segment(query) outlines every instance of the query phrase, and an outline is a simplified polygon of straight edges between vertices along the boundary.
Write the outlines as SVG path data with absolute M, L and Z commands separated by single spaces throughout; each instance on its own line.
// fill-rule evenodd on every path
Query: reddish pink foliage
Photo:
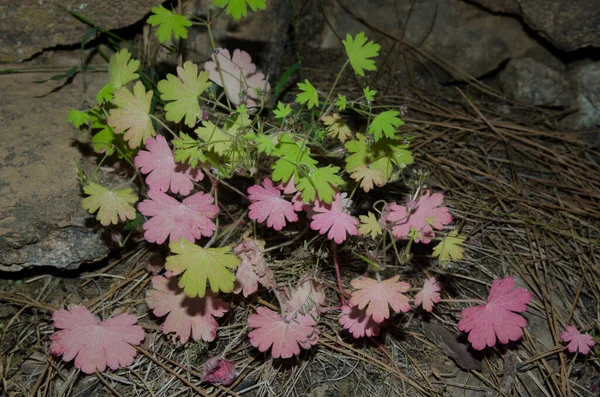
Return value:
M 146 182 L 151 190 L 158 190 L 162 192 L 166 192 L 170 189 L 172 193 L 179 193 L 184 196 L 189 194 L 194 187 L 192 181 L 201 181 L 204 177 L 203 173 L 198 169 L 193 169 L 187 165 L 181 164 L 177 164 L 174 159 L 173 154 L 165 138 L 161 135 L 158 135 L 154 138 L 147 138 L 146 145 L 147 150 L 140 150 L 135 158 L 135 164 L 143 174 L 149 174 L 146 178 Z
M 258 287 L 258 282 L 267 288 L 276 288 L 276 284 L 274 280 L 274 276 L 265 259 L 262 254 L 262 250 L 254 240 L 246 240 L 234 247 L 234 251 L 242 261 L 237 270 L 235 287 L 233 291 L 236 294 L 243 290 L 244 298 L 257 291 Z M 262 247 L 264 250 L 264 241 Z
M 236 375 L 235 368 L 235 362 L 218 357 L 214 357 L 204 362 L 201 381 L 217 385 L 221 384 L 227 386 L 231 385 L 235 379 Z
M 147 241 L 162 244 L 170 236 L 170 242 L 178 241 L 182 237 L 191 242 L 205 236 L 210 237 L 216 228 L 215 224 L 210 220 L 218 215 L 219 208 L 211 203 L 215 200 L 208 194 L 198 192 L 186 198 L 181 202 L 159 191 L 151 190 L 148 193 L 149 198 L 138 204 L 138 209 L 144 216 L 153 217 L 144 223 L 143 228 L 146 232 L 144 236 Z
M 458 329 L 465 332 L 469 332 L 468 340 L 476 350 L 482 350 L 487 346 L 494 346 L 496 342 L 496 337 L 503 343 L 517 340 L 523 336 L 522 328 L 527 325 L 527 321 L 521 316 L 513 312 L 526 312 L 526 305 L 531 299 L 531 293 L 523 288 L 515 288 L 515 282 L 512 277 L 508 276 L 501 280 L 497 279 L 493 281 L 486 304 L 467 308 L 461 312 L 461 319 L 458 324 Z
M 342 308 L 342 313 L 339 319 L 339 323 L 347 330 L 351 333 L 354 338 L 360 338 L 364 336 L 370 337 L 378 335 L 380 329 L 378 324 L 373 320 L 371 316 L 367 315 L 364 310 L 359 310 L 356 306 L 344 305 Z
M 160 317 L 168 315 L 162 327 L 162 331 L 166 334 L 174 332 L 173 341 L 178 337 L 184 345 L 191 335 L 194 341 L 202 340 L 207 341 L 215 340 L 218 324 L 214 317 L 221 317 L 230 309 L 228 304 L 214 295 L 211 291 L 207 291 L 203 298 L 196 297 L 192 298 L 185 295 L 183 291 L 178 285 L 177 277 L 166 278 L 162 276 L 153 276 L 152 281 L 153 289 L 148 290 L 146 298 L 149 308 L 153 310 L 154 315 Z
M 436 193 L 431 195 L 429 189 L 415 202 L 409 201 L 409 208 L 393 203 L 389 204 L 389 212 L 386 217 L 386 221 L 393 225 L 392 232 L 397 239 L 402 239 L 409 236 L 412 227 L 418 232 L 418 237 L 415 242 L 429 243 L 435 235 L 433 229 L 440 230 L 452 221 L 452 217 L 447 207 L 439 207 L 442 205 L 444 196 L 440 193 Z
M 357 226 L 360 222 L 355 218 L 345 212 L 341 196 L 338 191 L 331 204 L 321 204 L 317 199 L 313 208 L 316 213 L 312 217 L 312 221 L 310 225 L 311 229 L 318 230 L 320 234 L 325 234 L 328 230 L 327 238 L 335 241 L 335 243 L 340 244 L 347 238 L 346 234 L 354 235 L 358 235 L 358 230 Z
M 256 328 L 249 333 L 250 343 L 262 352 L 272 348 L 271 354 L 275 358 L 287 358 L 300 354 L 300 348 L 307 349 L 318 342 L 318 332 L 315 327 L 317 323 L 310 315 L 304 315 L 298 314 L 289 319 L 283 318 L 277 313 L 265 307 L 257 307 L 257 313 L 249 316 L 248 321 L 249 328 Z
M 120 367 L 126 367 L 133 363 L 136 351 L 131 345 L 139 345 L 144 338 L 144 331 L 139 325 L 135 325 L 138 319 L 132 314 L 122 314 L 102 322 L 84 306 L 73 306 L 68 310 L 60 309 L 54 312 L 52 316 L 54 323 L 54 327 L 61 330 L 56 332 L 51 336 L 52 342 L 50 346 L 51 353 L 57 356 L 63 355 L 63 361 L 70 361 L 75 357 L 75 367 L 87 374 L 91 374 L 96 371 L 103 372 L 107 366 L 114 370 Z
M 357 290 L 352 295 L 350 301 L 350 305 L 356 305 L 360 311 L 367 307 L 366 314 L 372 317 L 375 322 L 380 323 L 390 316 L 388 305 L 396 312 L 406 312 L 410 310 L 409 300 L 407 296 L 403 294 L 412 286 L 408 283 L 399 281 L 399 276 L 397 275 L 389 279 L 381 282 L 374 279 L 360 277 L 351 281 L 351 285 Z
M 434 277 L 429 277 L 425 282 L 422 290 L 418 292 L 415 296 L 414 303 L 416 305 L 421 305 L 426 311 L 431 312 L 433 308 L 434 304 L 440 302 L 441 298 L 439 292 L 441 290 L 441 286 Z
M 298 217 L 291 202 L 281 197 L 281 191 L 275 187 L 270 179 L 265 178 L 263 182 L 263 186 L 255 185 L 248 188 L 249 198 L 253 202 L 249 207 L 249 218 L 261 222 L 267 221 L 267 226 L 279 232 L 286 224 L 286 218 L 288 222 L 296 222 Z
M 287 182 L 279 184 L 277 187 L 279 189 L 284 193 L 282 194 L 292 194 L 297 193 L 297 190 L 295 184 L 295 178 L 293 173 L 291 177 Z
M 590 352 L 590 348 L 594 346 L 595 344 L 593 337 L 589 335 L 580 333 L 578 329 L 573 326 L 568 325 L 565 332 L 561 333 L 560 337 L 563 342 L 568 342 L 568 350 L 572 353 L 579 352 L 584 355 L 586 355 Z
M 224 88 L 227 96 L 233 105 L 237 105 L 244 103 L 249 109 L 258 106 L 259 96 L 257 90 L 261 90 L 266 93 L 270 90 L 270 86 L 262 73 L 256 73 L 256 67 L 252 62 L 251 56 L 246 52 L 238 49 L 234 50 L 233 55 L 227 49 L 219 48 L 211 55 L 211 60 L 204 64 L 205 69 L 210 73 L 209 77 L 211 81 Z M 215 57 L 218 57 L 219 65 L 221 69 L 221 74 L 216 62 Z

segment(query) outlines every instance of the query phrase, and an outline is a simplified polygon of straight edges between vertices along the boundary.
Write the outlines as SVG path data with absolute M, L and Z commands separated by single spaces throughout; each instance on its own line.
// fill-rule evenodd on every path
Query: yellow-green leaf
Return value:
M 186 240 L 182 237 L 178 242 L 174 242 L 169 245 L 171 251 L 174 255 L 167 257 L 165 268 L 177 275 L 183 273 L 178 286 L 183 289 L 185 294 L 190 297 L 204 297 L 206 292 L 207 281 L 213 294 L 219 291 L 230 292 L 233 290 L 236 277 L 230 270 L 236 269 L 241 262 L 237 256 L 229 253 L 232 248 L 228 246 L 217 248 L 203 248 Z
M 109 84 L 113 89 L 117 89 L 140 77 L 136 72 L 138 70 L 140 63 L 138 60 L 132 60 L 131 55 L 128 50 L 125 48 L 112 56 L 109 65 Z
M 315 106 L 319 106 L 318 92 L 314 86 L 306 79 L 304 83 L 301 82 L 297 84 L 298 88 L 302 91 L 299 95 L 298 93 L 295 101 L 301 104 L 306 104 L 308 109 L 310 109 Z
M 98 210 L 97 218 L 103 226 L 107 226 L 111 224 L 117 224 L 119 219 L 124 222 L 127 219 L 134 219 L 136 215 L 135 208 L 131 205 L 137 201 L 138 197 L 134 194 L 131 188 L 113 191 L 95 183 L 91 182 L 83 188 L 84 192 L 89 196 L 83 199 L 82 204 L 83 208 L 92 214 Z
M 364 70 L 372 71 L 376 70 L 376 66 L 374 61 L 370 58 L 378 57 L 380 46 L 372 41 L 367 43 L 368 39 L 362 31 L 353 38 L 350 34 L 347 34 L 346 38 L 343 42 L 352 67 L 357 75 L 364 76 Z
M 204 121 L 202 126 L 197 128 L 194 132 L 198 135 L 197 136 L 207 143 L 206 148 L 213 151 L 218 154 L 223 156 L 232 148 L 232 137 L 226 132 L 216 126 L 216 125 L 209 121 Z
M 185 124 L 191 128 L 195 126 L 198 116 L 202 116 L 198 98 L 210 85 L 208 81 L 209 76 L 209 72 L 205 71 L 198 73 L 198 65 L 188 60 L 182 67 L 177 67 L 177 76 L 170 74 L 167 75 L 167 79 L 159 81 L 157 87 L 161 94 L 160 98 L 166 101 L 174 101 L 165 105 L 166 119 L 175 122 L 180 122 L 185 117 Z
M 439 260 L 443 262 L 450 260 L 461 260 L 463 257 L 464 247 L 463 249 L 462 245 L 466 239 L 457 235 L 457 231 L 454 230 L 444 237 L 441 242 L 434 247 L 432 255 L 435 257 L 439 257 Z
M 124 138 L 129 144 L 130 148 L 136 148 L 145 143 L 148 138 L 155 135 L 155 131 L 149 114 L 153 95 L 153 91 L 146 92 L 144 86 L 141 81 L 138 81 L 133 88 L 133 94 L 125 87 L 116 90 L 113 102 L 118 108 L 110 110 L 107 122 L 110 126 L 114 128 L 116 133 L 121 133 L 125 132 Z
M 370 234 L 370 237 L 373 239 L 382 234 L 382 228 L 374 214 L 372 212 L 368 212 L 368 215 L 363 215 L 359 216 L 360 221 L 361 223 L 359 227 L 359 234 L 363 236 Z
M 152 10 L 153 14 L 148 18 L 147 23 L 153 26 L 159 26 L 156 33 L 161 43 L 171 39 L 172 33 L 176 39 L 182 38 L 187 39 L 187 29 L 185 29 L 193 24 L 184 16 L 168 10 L 161 5 L 157 7 L 153 7 Z
M 322 116 L 321 120 L 327 127 L 327 132 L 330 137 L 339 139 L 343 144 L 352 134 L 350 129 L 336 112 L 332 115 L 328 116 Z

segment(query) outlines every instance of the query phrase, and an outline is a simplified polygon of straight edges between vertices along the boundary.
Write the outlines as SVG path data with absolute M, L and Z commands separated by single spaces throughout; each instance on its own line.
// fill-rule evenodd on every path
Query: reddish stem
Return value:
M 333 251 L 333 257 L 336 273 L 339 292 L 342 306 L 345 305 L 345 301 L 343 291 L 341 276 L 337 256 L 337 245 L 336 243 L 332 241 Z

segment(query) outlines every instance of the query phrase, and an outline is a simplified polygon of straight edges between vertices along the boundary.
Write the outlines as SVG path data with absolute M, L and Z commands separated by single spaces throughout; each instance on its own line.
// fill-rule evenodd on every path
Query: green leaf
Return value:
M 171 39 L 171 36 L 174 35 L 176 39 L 182 38 L 187 39 L 187 27 L 191 26 L 192 24 L 186 17 L 168 10 L 161 5 L 152 8 L 153 15 L 148 18 L 147 23 L 153 26 L 159 26 L 156 33 L 161 43 Z
M 347 101 L 346 96 L 339 94 L 338 95 L 337 99 L 335 103 L 338 108 L 339 111 L 341 111 L 345 110 L 347 105 Z
M 194 132 L 198 135 L 197 136 L 207 143 L 204 147 L 222 156 L 231 150 L 233 141 L 231 135 L 216 126 L 216 125 L 209 121 L 204 121 L 202 126 L 197 128 Z
M 327 126 L 327 132 L 330 137 L 339 139 L 343 144 L 347 139 L 353 137 L 350 129 L 344 122 L 336 112 L 332 115 L 327 116 L 323 116 L 319 119 Z
M 206 292 L 206 284 L 209 283 L 210 289 L 214 294 L 220 291 L 229 292 L 233 290 L 236 277 L 230 270 L 236 269 L 242 261 L 235 255 L 230 253 L 231 247 L 227 246 L 218 248 L 209 248 L 205 249 L 186 240 L 181 237 L 180 241 L 171 243 L 169 247 L 171 251 L 174 255 L 167 257 L 165 267 L 175 275 L 183 273 L 178 286 L 183 289 L 185 294 L 190 297 L 204 297 Z
M 275 149 L 277 142 L 277 137 L 272 135 L 257 134 L 251 139 L 256 143 L 257 147 L 259 153 L 264 153 L 268 155 L 271 155 Z
M 375 185 L 380 187 L 386 184 L 392 169 L 392 166 L 388 159 L 382 158 L 378 163 L 374 157 L 375 151 L 366 143 L 364 134 L 357 134 L 357 139 L 346 142 L 345 147 L 351 155 L 346 158 L 346 171 L 350 173 L 350 177 L 357 182 L 361 182 L 360 186 L 365 192 L 369 192 Z M 388 166 L 389 170 L 383 169 L 380 168 Z
M 173 139 L 172 141 L 174 149 L 174 161 L 181 163 L 188 163 L 192 168 L 196 168 L 199 162 L 205 162 L 206 160 L 205 156 L 201 149 L 204 144 L 198 140 L 194 139 L 190 136 L 182 132 L 179 139 Z
M 376 70 L 375 62 L 371 59 L 379 55 L 380 46 L 372 41 L 367 43 L 368 38 L 365 36 L 364 32 L 360 32 L 354 38 L 348 33 L 343 43 L 351 64 L 356 74 L 360 76 L 364 76 L 364 70 L 371 71 Z
M 273 155 L 280 157 L 272 166 L 273 170 L 272 179 L 276 181 L 288 182 L 292 175 L 295 175 L 296 180 L 300 178 L 299 167 L 309 171 L 316 167 L 317 161 L 310 157 L 310 150 L 305 141 L 294 142 L 288 134 L 283 134 L 279 139 L 278 145 L 273 151 Z
M 439 260 L 443 262 L 450 260 L 461 260 L 463 257 L 464 248 L 462 246 L 466 238 L 457 236 L 457 232 L 458 231 L 454 230 L 444 237 L 441 242 L 434 247 L 432 255 L 435 257 L 439 257 Z
M 296 62 L 296 63 L 287 69 L 282 75 L 277 84 L 275 88 L 275 91 L 274 98 L 277 99 L 283 88 L 286 81 L 290 78 L 291 74 L 301 66 L 301 62 Z
M 90 120 L 90 117 L 88 113 L 77 110 L 70 110 L 68 113 L 67 122 L 68 122 L 73 124 L 75 128 L 79 128 L 83 125 L 85 124 L 89 124 Z
M 389 138 L 394 138 L 395 134 L 395 127 L 405 124 L 399 117 L 398 119 L 399 112 L 391 110 L 380 113 L 371 122 L 368 128 L 369 133 L 373 133 L 375 141 L 377 141 L 382 138 L 382 134 Z
M 371 90 L 368 86 L 363 89 L 364 96 L 368 103 L 372 102 L 374 99 L 374 97 L 377 92 L 376 90 Z
M 131 60 L 131 55 L 127 49 L 124 48 L 112 56 L 109 65 L 109 84 L 113 89 L 117 89 L 140 77 L 136 72 L 138 70 L 140 63 L 138 60 Z
M 359 218 L 361 223 L 359 227 L 359 233 L 361 236 L 365 236 L 369 234 L 372 239 L 376 239 L 380 235 L 383 233 L 382 228 L 378 220 L 374 214 L 369 211 L 367 215 L 360 215 Z
M 112 128 L 107 125 L 92 137 L 92 142 L 95 153 L 105 153 L 110 156 L 114 153 L 116 144 L 116 137 Z
M 83 198 L 82 205 L 84 209 L 93 214 L 98 210 L 97 218 L 103 226 L 107 226 L 111 224 L 118 224 L 119 217 L 123 222 L 127 219 L 134 219 L 136 211 L 132 204 L 136 202 L 138 198 L 133 192 L 131 188 L 113 191 L 95 183 L 91 182 L 82 189 L 89 197 Z
M 277 107 L 273 112 L 275 114 L 276 118 L 283 119 L 288 116 L 291 112 L 292 110 L 289 104 L 285 104 L 285 105 L 281 102 L 279 100 Z
M 307 175 L 300 177 L 296 185 L 297 190 L 302 192 L 302 198 L 304 202 L 313 202 L 318 194 L 319 201 L 327 203 L 331 203 L 332 199 L 336 192 L 334 188 L 344 184 L 344 180 L 338 175 L 340 167 L 328 166 L 310 170 Z
M 298 83 L 297 85 L 302 92 L 302 93 L 298 94 L 295 101 L 301 104 L 307 104 L 307 108 L 311 110 L 313 106 L 319 106 L 319 102 L 317 90 L 312 85 L 306 78 L 304 83 Z
M 260 9 L 262 10 L 266 9 L 266 0 L 214 0 L 214 5 L 222 7 L 222 8 L 226 6 L 226 14 L 231 15 L 236 21 L 243 17 L 247 16 L 247 5 L 255 12 Z
M 98 105 L 102 105 L 103 103 L 107 103 L 111 102 L 114 97 L 114 90 L 113 86 L 109 83 L 108 83 L 97 93 L 96 97 L 96 101 Z
M 178 77 L 169 73 L 166 80 L 159 81 L 157 87 L 161 94 L 160 98 L 166 101 L 175 101 L 165 105 L 166 119 L 170 121 L 180 122 L 185 115 L 185 124 L 191 128 L 195 126 L 197 118 L 201 113 L 198 97 L 211 85 L 208 81 L 209 75 L 209 71 L 204 71 L 198 74 L 198 65 L 188 61 L 182 66 L 177 68 Z

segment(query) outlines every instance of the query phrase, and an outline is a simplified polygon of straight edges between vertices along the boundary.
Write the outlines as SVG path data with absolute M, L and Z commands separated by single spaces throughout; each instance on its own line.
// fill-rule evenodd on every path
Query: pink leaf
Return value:
M 126 367 L 133 363 L 136 351 L 131 345 L 139 345 L 144 338 L 144 331 L 139 325 L 135 325 L 138 319 L 132 314 L 122 314 L 102 322 L 84 306 L 73 306 L 68 310 L 60 309 L 54 312 L 52 316 L 54 323 L 54 327 L 61 330 L 51 335 L 52 342 L 49 350 L 56 356 L 62 355 L 63 361 L 70 361 L 75 357 L 75 367 L 87 374 L 91 374 L 96 371 L 103 372 L 107 366 L 114 370 L 120 367 Z
M 170 243 L 177 241 L 182 237 L 191 242 L 205 236 L 210 237 L 216 228 L 215 224 L 210 220 L 218 215 L 219 208 L 211 203 L 215 200 L 208 194 L 198 192 L 186 198 L 181 202 L 159 191 L 151 190 L 147 193 L 150 198 L 138 204 L 138 209 L 144 216 L 153 217 L 143 224 L 144 236 L 147 241 L 162 244 L 170 236 Z
M 146 178 L 146 182 L 151 190 L 158 190 L 162 192 L 166 192 L 170 189 L 172 193 L 179 193 L 185 196 L 189 194 L 194 187 L 192 181 L 201 181 L 204 177 L 203 173 L 198 169 L 192 169 L 189 165 L 177 164 L 174 159 L 173 153 L 168 145 L 166 140 L 161 134 L 153 138 L 148 138 L 146 145 L 147 150 L 140 150 L 135 159 L 135 164 L 143 174 L 149 174 Z
M 370 337 L 378 335 L 380 329 L 378 324 L 368 315 L 363 310 L 359 310 L 356 306 L 344 305 L 342 308 L 342 313 L 339 319 L 339 323 L 347 330 L 351 333 L 354 338 L 360 338 L 364 336 Z
M 215 339 L 218 324 L 214 317 L 221 317 L 230 309 L 228 304 L 214 295 L 211 291 L 207 291 L 203 298 L 196 297 L 192 298 L 185 295 L 183 291 L 178 285 L 178 279 L 174 277 L 166 278 L 162 276 L 153 276 L 152 281 L 153 289 L 148 290 L 146 298 L 149 308 L 153 310 L 154 315 L 160 317 L 168 315 L 162 327 L 162 331 L 166 334 L 174 332 L 173 341 L 178 337 L 184 345 L 191 335 L 194 341 L 203 340 L 208 342 Z
M 433 229 L 440 230 L 452 221 L 452 217 L 447 207 L 439 207 L 442 205 L 444 196 L 440 193 L 436 193 L 431 195 L 429 189 L 415 202 L 409 201 L 409 208 L 393 203 L 389 204 L 389 212 L 386 217 L 386 221 L 393 224 L 392 231 L 396 239 L 402 239 L 409 236 L 412 227 L 418 232 L 418 237 L 415 242 L 421 241 L 425 244 L 429 243 L 435 235 Z
M 295 185 L 295 177 L 293 173 L 292 174 L 292 175 L 288 182 L 282 183 L 277 186 L 277 188 L 281 190 L 284 194 L 293 194 L 298 192 Z
M 286 224 L 286 218 L 288 222 L 296 222 L 298 217 L 294 210 L 292 203 L 282 197 L 280 190 L 275 187 L 270 179 L 266 178 L 263 182 L 263 187 L 256 185 L 248 187 L 249 199 L 255 202 L 249 206 L 249 218 L 261 222 L 267 221 L 267 226 L 279 232 Z
M 318 342 L 318 332 L 315 328 L 317 322 L 309 315 L 303 315 L 299 314 L 289 319 L 284 319 L 277 313 L 265 307 L 257 307 L 257 314 L 250 315 L 248 319 L 248 324 L 250 328 L 256 328 L 249 333 L 249 337 L 251 344 L 262 352 L 266 351 L 272 347 L 272 356 L 275 358 L 289 358 L 300 353 L 300 347 L 307 349 Z
M 525 312 L 527 303 L 531 300 L 531 293 L 522 287 L 514 289 L 515 283 L 512 277 L 508 276 L 501 280 L 497 279 L 493 281 L 486 304 L 467 308 L 461 312 L 461 319 L 458 324 L 458 329 L 465 332 L 469 332 L 468 340 L 476 350 L 482 350 L 487 346 L 494 346 L 496 342 L 496 337 L 503 343 L 517 340 L 523 336 L 522 328 L 527 325 L 527 321 L 521 316 L 513 312 Z
M 246 240 L 234 247 L 234 251 L 242 261 L 237 270 L 235 287 L 233 291 L 236 294 L 243 290 L 244 298 L 257 291 L 258 287 L 258 282 L 267 288 L 276 288 L 276 284 L 274 280 L 274 276 L 267 263 L 262 253 L 264 246 L 264 241 L 257 242 L 253 240 Z
M 308 314 L 311 312 L 318 312 L 318 309 L 324 306 L 326 297 L 321 288 L 310 274 L 308 274 L 301 278 L 295 288 L 281 297 L 281 309 L 285 316 L 293 315 L 297 312 L 301 314 Z
M 257 107 L 260 101 L 260 97 L 258 91 L 267 92 L 270 90 L 270 86 L 262 73 L 256 73 L 256 67 L 252 62 L 250 55 L 246 52 L 238 49 L 234 50 L 233 57 L 227 49 L 219 48 L 211 55 L 211 60 L 204 64 L 205 69 L 210 72 L 209 79 L 218 85 L 224 88 L 227 96 L 233 105 L 239 105 L 243 103 L 249 108 Z M 219 63 L 218 66 L 215 58 L 218 58 Z
M 568 350 L 572 353 L 579 352 L 584 355 L 586 355 L 590 352 L 590 348 L 594 346 L 595 344 L 593 337 L 589 335 L 580 333 L 578 329 L 573 326 L 567 325 L 565 332 L 561 333 L 560 337 L 563 342 L 568 342 Z
M 221 384 L 227 386 L 231 385 L 235 379 L 236 375 L 234 362 L 229 360 L 223 359 L 219 357 L 214 357 L 204 362 L 201 381 L 217 385 Z
M 356 305 L 360 311 L 367 307 L 366 314 L 372 317 L 375 322 L 380 323 L 390 316 L 388 305 L 396 312 L 406 312 L 410 310 L 409 300 L 407 296 L 403 294 L 412 286 L 408 283 L 399 281 L 399 276 L 397 275 L 389 279 L 381 282 L 374 279 L 360 277 L 351 281 L 351 285 L 357 290 L 352 295 L 350 301 L 350 305 Z
M 341 244 L 346 238 L 346 233 L 353 235 L 358 235 L 358 230 L 357 226 L 360 222 L 355 218 L 345 212 L 341 196 L 338 191 L 331 204 L 321 204 L 317 199 L 313 208 L 316 213 L 312 217 L 312 221 L 310 225 L 311 229 L 318 230 L 320 234 L 325 234 L 328 230 L 327 238 L 336 242 L 334 243 Z
M 434 304 L 440 302 L 441 298 L 439 292 L 441 289 L 441 285 L 436 281 L 435 277 L 429 277 L 425 282 L 422 290 L 418 292 L 415 296 L 414 303 L 416 305 L 421 305 L 426 311 L 431 312 L 433 308 Z

